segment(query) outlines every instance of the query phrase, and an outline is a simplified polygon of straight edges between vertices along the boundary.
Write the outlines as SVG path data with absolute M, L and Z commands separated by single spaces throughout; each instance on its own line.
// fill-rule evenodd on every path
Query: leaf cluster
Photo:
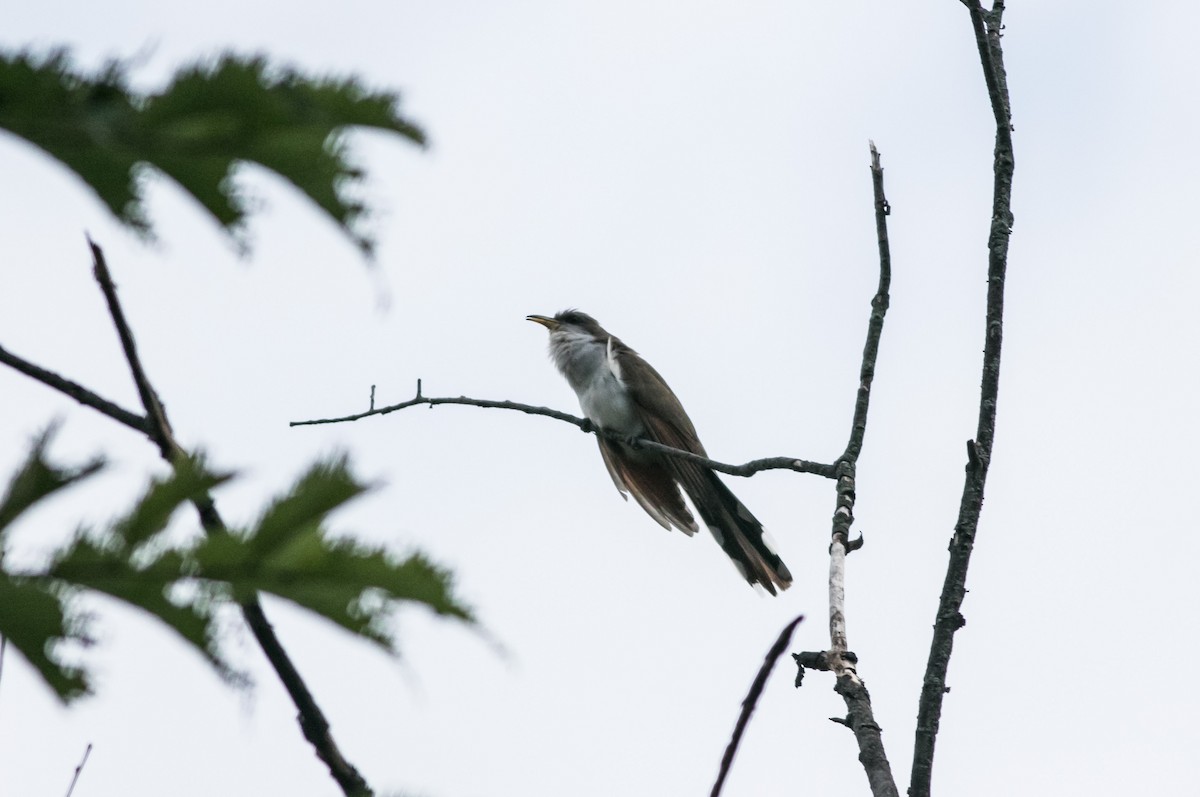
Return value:
M 368 90 L 355 78 L 315 77 L 271 64 L 264 58 L 224 54 L 213 60 L 180 68 L 162 91 L 144 94 L 130 87 L 127 62 L 111 61 L 93 75 L 75 70 L 65 49 L 39 58 L 28 53 L 0 54 L 0 127 L 34 144 L 75 172 L 121 221 L 148 236 L 152 231 L 143 200 L 141 172 L 149 166 L 170 177 L 199 203 L 223 229 L 243 244 L 248 205 L 233 176 L 240 163 L 257 163 L 283 177 L 312 200 L 369 256 L 373 243 L 358 224 L 366 209 L 350 197 L 347 189 L 364 178 L 364 172 L 350 161 L 344 134 L 347 127 L 360 126 L 392 131 L 415 143 L 424 144 L 424 132 L 400 115 L 398 94 Z
M 473 623 L 471 612 L 454 596 L 450 574 L 417 552 L 404 558 L 342 538 L 332 538 L 324 526 L 327 515 L 369 488 L 354 477 L 344 456 L 311 465 L 288 492 L 269 503 L 256 523 L 244 530 L 223 530 L 184 542 L 173 541 L 167 533 L 169 521 L 184 503 L 203 500 L 209 491 L 232 477 L 208 471 L 201 458 L 179 460 L 170 476 L 153 479 L 135 505 L 101 531 L 81 530 L 38 572 L 13 572 L 0 561 L 0 633 L 29 661 L 51 689 L 66 702 L 90 691 L 86 669 L 66 662 L 61 652 L 67 644 L 89 642 L 76 597 L 88 591 L 106 594 L 153 616 L 202 654 L 228 682 L 244 680 L 222 654 L 216 620 L 220 609 L 266 592 L 287 599 L 394 653 L 398 652 L 390 615 L 400 601 L 421 604 L 437 613 Z M 42 500 L 98 472 L 104 464 L 98 459 L 70 469 L 53 464 L 45 457 L 52 430 L 39 437 L 0 501 L 0 551 L 14 522 Z

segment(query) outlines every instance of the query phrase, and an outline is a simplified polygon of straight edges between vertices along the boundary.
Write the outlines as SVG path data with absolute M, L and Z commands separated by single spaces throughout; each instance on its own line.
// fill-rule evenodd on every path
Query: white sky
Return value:
M 712 455 L 730 462 L 781 454 L 830 461 L 845 445 L 870 297 L 877 275 L 866 140 L 878 142 L 886 171 L 895 275 L 859 481 L 858 524 L 868 544 L 848 562 L 848 625 L 902 791 L 907 784 L 916 705 L 977 405 L 994 131 L 967 14 L 959 3 L 368 3 L 300 7 L 218 1 L 198 6 L 137 2 L 23 4 L 5 14 L 0 46 L 72 44 L 83 63 L 149 51 L 139 82 L 154 86 L 178 63 L 225 48 L 263 52 L 310 70 L 352 72 L 405 93 L 405 108 L 431 135 L 428 152 L 379 133 L 355 136 L 377 208 L 378 265 L 367 269 L 351 244 L 277 178 L 249 169 L 246 182 L 267 206 L 252 222 L 253 256 L 244 261 L 175 187 L 156 181 L 149 194 L 162 242 L 149 247 L 118 227 L 74 177 L 27 145 L 0 134 L 0 344 L 135 409 L 138 403 L 89 269 L 84 229 L 105 246 L 147 365 L 182 439 L 245 476 L 217 496 L 228 520 L 245 522 L 313 458 L 340 447 L 382 488 L 334 518 L 334 526 L 403 550 L 416 545 L 452 567 L 498 649 L 476 632 L 402 612 L 400 663 L 276 600 L 265 607 L 331 721 L 340 746 L 379 791 L 430 795 L 707 794 L 746 688 L 780 627 L 806 613 L 792 649 L 823 649 L 831 482 L 777 472 L 730 484 L 774 534 L 797 584 L 778 600 L 748 590 L 710 539 L 665 532 L 614 491 L 591 439 L 548 419 L 469 408 L 420 409 L 343 426 L 290 430 L 286 421 L 363 410 L 372 383 L 387 404 L 409 397 L 419 376 L 427 394 L 516 399 L 576 411 L 575 398 L 545 357 L 545 332 L 522 317 L 579 306 L 644 354 L 680 394 Z M 1196 480 L 1195 182 L 1195 6 L 1075 2 L 1010 4 L 1005 42 L 1014 110 L 1017 171 L 997 446 L 939 738 L 934 787 L 941 794 L 1179 794 L 1192 782 L 1198 686 L 1178 672 L 1197 652 L 1193 500 Z M 298 731 L 292 708 L 245 631 L 230 633 L 229 648 L 259 682 L 251 695 L 231 691 L 163 628 L 110 602 L 96 601 L 98 696 L 64 710 L 16 655 L 6 659 L 0 691 L 0 770 L 5 795 L 63 794 L 87 742 L 95 745 L 75 795 L 338 794 Z M 148 442 L 7 370 L 0 373 L 0 474 L 11 474 L 35 431 L 57 416 L 66 420 L 54 452 L 66 461 L 107 451 L 112 469 L 22 523 L 11 556 L 32 562 L 82 523 L 109 519 L 161 468 Z M 772 678 L 727 785 L 728 796 L 866 791 L 852 735 L 826 718 L 845 713 L 829 678 L 814 675 L 797 692 L 787 663 Z

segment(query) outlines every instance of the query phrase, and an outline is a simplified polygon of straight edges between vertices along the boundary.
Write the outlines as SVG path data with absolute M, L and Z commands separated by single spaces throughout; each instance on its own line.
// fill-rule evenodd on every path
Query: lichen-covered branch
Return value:
M 836 720 L 853 731 L 860 750 L 859 759 L 867 775 L 872 794 L 878 797 L 898 797 L 898 792 L 882 742 L 881 729 L 875 721 L 868 691 L 858 675 L 858 659 L 849 648 L 845 609 L 845 572 L 846 554 L 862 546 L 862 538 L 850 539 L 856 493 L 856 465 L 864 441 L 870 394 L 885 315 L 889 305 L 890 255 L 886 221 L 891 209 L 884 193 L 882 168 L 878 151 L 872 141 L 870 145 L 877 236 L 880 260 L 880 277 L 872 308 L 860 370 L 860 381 L 847 449 L 836 465 L 836 508 L 833 516 L 828 587 L 830 646 L 828 651 L 794 654 L 798 667 L 797 683 L 799 687 L 805 668 L 832 671 L 836 678 L 835 690 L 846 701 L 847 717 Z

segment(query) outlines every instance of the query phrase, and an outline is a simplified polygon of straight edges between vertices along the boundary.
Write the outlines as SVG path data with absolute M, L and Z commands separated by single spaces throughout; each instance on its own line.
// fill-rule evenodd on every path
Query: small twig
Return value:
M 876 293 L 871 302 L 871 311 L 860 369 L 860 383 L 856 399 L 850 435 L 844 455 L 838 460 L 836 509 L 833 518 L 832 539 L 842 541 L 847 553 L 862 547 L 862 539 L 852 540 L 850 536 L 856 492 L 856 473 L 857 461 L 863 447 L 872 386 L 885 315 L 890 304 L 889 292 L 891 272 L 890 248 L 886 221 L 891 209 L 884 192 L 883 173 L 880 156 L 874 142 L 869 141 L 880 271 Z
M 90 754 L 93 744 L 89 742 L 86 747 L 82 759 L 75 769 L 73 777 L 66 793 L 66 797 L 71 797 L 76 784 L 80 776 L 82 770 Z
M 93 273 L 105 297 L 111 317 L 118 333 L 131 373 L 147 415 L 151 439 L 158 445 L 164 459 L 172 463 L 184 453 L 175 440 L 161 403 L 149 382 L 138 355 L 134 338 L 117 297 L 116 291 L 101 248 L 88 237 L 87 241 L 93 256 Z
M 421 380 L 417 380 L 417 395 L 406 401 L 347 416 L 289 422 L 290 427 L 350 422 L 376 415 L 382 415 L 420 405 L 460 405 L 509 410 L 548 417 L 574 425 L 585 432 L 604 436 L 616 442 L 628 442 L 628 438 L 598 429 L 587 419 L 545 407 L 514 402 L 478 399 L 463 396 L 455 397 L 427 397 L 421 394 Z M 669 456 L 677 457 L 729 475 L 747 477 L 762 471 L 782 469 L 834 478 L 837 466 L 784 456 L 758 459 L 739 465 L 720 462 L 643 438 L 634 441 L 637 446 Z
M 343 757 L 331 734 L 329 724 L 278 638 L 266 617 L 257 596 L 251 596 L 241 604 L 242 612 L 252 632 L 296 706 L 303 734 L 347 796 L 360 797 L 373 794 L 368 784 L 355 767 Z M 149 428 L 147 434 L 158 446 L 163 458 L 174 466 L 186 454 L 175 439 L 164 409 L 146 374 L 138 355 L 132 331 L 127 322 L 101 248 L 88 238 L 93 257 L 94 275 L 104 295 L 135 383 L 147 414 Z M 226 527 L 209 495 L 193 500 L 205 531 L 210 534 L 227 532 Z
M 775 664 L 787 647 L 795 628 L 804 619 L 802 615 L 797 617 L 784 628 L 768 652 L 754 680 L 746 697 L 742 702 L 742 708 L 721 762 L 717 779 L 709 797 L 719 797 L 748 722 L 764 689 L 767 679 Z
M 792 657 L 797 666 L 797 673 L 794 684 L 796 688 L 802 687 L 804 674 L 807 669 L 822 671 L 827 671 L 831 669 L 829 664 L 827 651 L 806 651 L 799 653 L 793 653 Z
M 843 459 L 856 462 L 862 448 L 865 432 L 870 396 L 885 316 L 890 303 L 889 295 L 891 272 L 890 247 L 886 220 L 891 208 L 884 193 L 883 172 L 880 156 L 874 142 L 870 140 L 871 169 L 874 199 L 877 240 L 880 265 L 877 291 L 871 302 L 871 311 L 860 369 L 860 384 L 856 400 L 850 438 Z
M 1000 371 L 1004 296 L 1009 239 L 1012 226 L 1011 195 L 1014 166 L 1010 104 L 1000 38 L 1004 2 L 996 0 L 989 13 L 975 0 L 962 0 L 968 8 L 996 126 L 992 217 L 988 243 L 988 281 L 984 353 L 977 427 L 974 440 L 968 442 L 968 460 L 958 516 L 949 547 L 949 561 L 935 619 L 934 631 L 919 702 L 912 771 L 909 792 L 910 797 L 927 797 L 931 792 L 933 758 L 946 686 L 946 679 L 955 634 L 965 623 L 961 610 L 966 592 L 966 579 L 982 506 L 986 477 L 992 456 Z

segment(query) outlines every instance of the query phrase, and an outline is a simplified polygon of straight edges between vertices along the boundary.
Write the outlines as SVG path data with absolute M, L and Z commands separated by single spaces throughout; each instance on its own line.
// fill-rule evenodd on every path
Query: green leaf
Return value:
M 248 538 L 250 546 L 258 555 L 266 555 L 279 546 L 295 540 L 300 532 L 315 529 L 331 511 L 369 489 L 367 485 L 359 483 L 349 471 L 345 455 L 313 465 L 296 483 L 288 494 L 275 499 L 267 508 Z
M 213 488 L 231 479 L 233 474 L 216 474 L 208 472 L 201 457 L 190 457 L 179 460 L 168 477 L 153 480 L 144 495 L 126 516 L 115 523 L 112 530 L 116 543 L 131 551 L 138 546 L 149 541 L 165 528 L 171 517 L 183 503 L 200 498 Z
M 28 53 L 0 54 L 0 126 L 39 147 L 75 172 L 99 197 L 120 220 L 143 233 L 150 231 L 134 169 L 141 158 L 138 143 L 143 137 L 138 119 L 137 99 L 128 86 L 123 66 L 112 61 L 94 75 L 86 76 L 73 71 L 67 51 L 59 49 L 39 60 Z
M 401 560 L 381 549 L 365 547 L 353 541 L 332 539 L 321 525 L 330 512 L 368 489 L 351 474 L 344 456 L 312 466 L 287 494 L 272 502 L 250 533 L 236 537 L 218 536 L 206 538 L 191 553 L 196 577 L 227 586 L 233 599 L 242 600 L 258 592 L 274 594 L 298 604 L 395 653 L 396 643 L 387 619 L 398 601 L 422 604 L 437 613 L 473 623 L 472 612 L 453 595 L 451 574 L 417 553 Z
M 351 540 L 331 538 L 321 525 L 329 513 L 368 488 L 352 475 L 344 456 L 314 464 L 285 495 L 271 502 L 251 533 L 211 535 L 189 545 L 171 544 L 159 535 L 181 503 L 201 495 L 229 477 L 208 473 L 200 459 L 181 462 L 169 477 L 154 480 L 133 507 L 101 533 L 77 533 L 40 572 L 16 574 L 6 571 L 0 559 L 0 633 L 9 639 L 65 702 L 88 691 L 85 671 L 62 664 L 53 653 L 63 641 L 86 641 L 78 615 L 70 611 L 69 598 L 83 591 L 101 592 L 149 613 L 195 649 L 228 681 L 243 681 L 222 655 L 216 621 L 220 607 L 264 592 L 285 598 L 392 652 L 398 651 L 390 615 L 400 603 L 418 603 L 441 615 L 475 623 L 471 612 L 453 593 L 451 574 L 417 553 L 401 559 L 380 548 L 365 547 Z M 29 461 L 14 478 L 0 509 L 10 521 L 35 501 L 98 467 L 98 463 L 70 471 L 46 463 L 43 455 L 49 431 L 35 442 Z
M 52 425 L 35 439 L 25 463 L 10 480 L 4 495 L 0 500 L 0 541 L 9 526 L 22 514 L 38 502 L 59 490 L 100 470 L 105 463 L 99 456 L 77 467 L 67 468 L 54 466 L 45 459 L 45 452 L 58 427 Z
M 418 603 L 441 615 L 454 617 L 473 625 L 473 612 L 454 595 L 451 574 L 418 553 L 400 560 L 382 549 L 365 547 L 351 540 L 333 540 L 320 527 L 296 526 L 264 554 L 252 538 L 212 537 L 202 542 L 193 552 L 197 577 L 228 585 L 237 600 L 258 592 L 273 594 L 293 602 L 395 653 L 398 647 L 389 620 L 397 602 Z
M 398 94 L 368 90 L 355 78 L 315 77 L 269 64 L 264 58 L 224 54 L 214 60 L 181 68 L 161 93 L 138 94 L 129 87 L 126 64 L 113 61 L 93 76 L 75 72 L 64 49 L 39 59 L 27 53 L 0 54 L 0 126 L 36 145 L 77 173 L 122 221 L 145 234 L 150 232 L 139 180 L 141 164 L 159 169 L 195 198 L 224 230 L 242 242 L 248 207 L 233 178 L 240 163 L 257 163 L 275 172 L 311 199 L 368 256 L 374 243 L 358 229 L 365 207 L 347 197 L 347 189 L 362 180 L 364 172 L 351 162 L 343 134 L 348 127 L 369 127 L 390 131 L 420 145 L 425 141 L 423 131 L 400 115 Z
M 222 656 L 213 624 L 215 607 L 202 600 L 185 599 L 175 602 L 170 599 L 171 591 L 184 575 L 186 564 L 179 552 L 166 552 L 144 566 L 137 566 L 131 558 L 130 550 L 119 545 L 98 543 L 80 535 L 56 557 L 47 572 L 47 576 L 72 586 L 101 592 L 148 613 L 171 629 L 209 661 L 224 679 L 238 682 L 243 678 Z
M 65 665 L 56 659 L 54 652 L 55 645 L 66 641 L 87 642 L 81 622 L 67 613 L 59 597 L 47 584 L 12 576 L 0 570 L 0 633 L 34 668 L 46 683 L 63 702 L 69 702 L 88 693 L 90 689 L 86 674 L 81 668 Z

